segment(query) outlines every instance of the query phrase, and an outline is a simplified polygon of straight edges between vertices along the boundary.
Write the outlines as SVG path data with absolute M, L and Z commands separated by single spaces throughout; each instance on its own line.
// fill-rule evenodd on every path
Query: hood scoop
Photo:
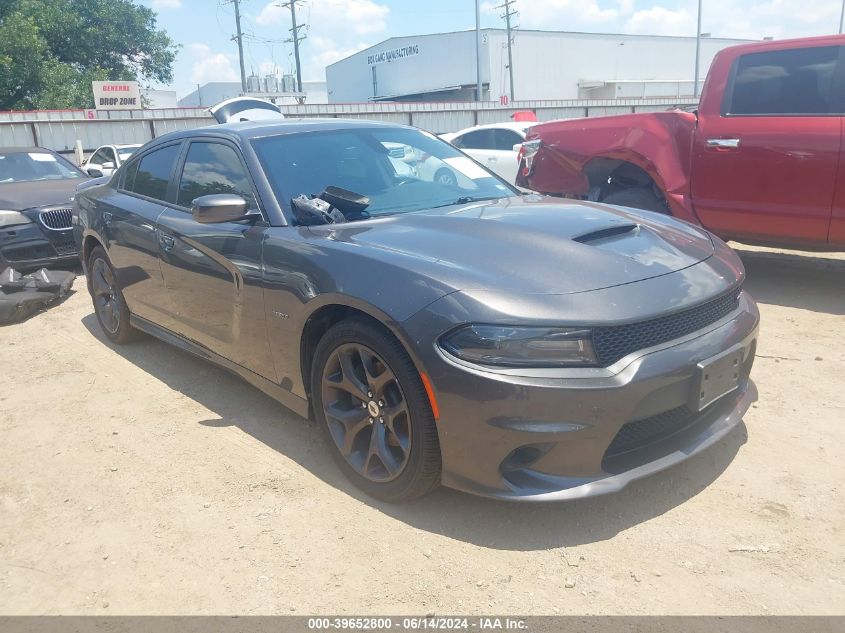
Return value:
M 625 223 L 590 231 L 572 238 L 575 241 L 583 244 L 587 244 L 605 239 L 624 235 L 639 230 L 640 226 L 634 223 Z

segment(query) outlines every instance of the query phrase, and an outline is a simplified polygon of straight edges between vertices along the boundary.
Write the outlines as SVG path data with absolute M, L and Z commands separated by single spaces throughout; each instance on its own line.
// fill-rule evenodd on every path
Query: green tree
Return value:
M 165 32 L 157 27 L 156 15 L 151 9 L 137 4 L 135 0 L 1 0 L 0 5 L 0 109 L 81 108 L 94 106 L 90 82 L 94 80 L 134 80 L 166 83 L 172 81 L 172 67 L 178 48 Z

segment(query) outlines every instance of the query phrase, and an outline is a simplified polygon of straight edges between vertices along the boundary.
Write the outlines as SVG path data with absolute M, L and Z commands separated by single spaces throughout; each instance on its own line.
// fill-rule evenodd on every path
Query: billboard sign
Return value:
M 142 109 L 141 93 L 138 82 L 132 81 L 93 81 L 92 85 L 96 110 L 129 110 Z

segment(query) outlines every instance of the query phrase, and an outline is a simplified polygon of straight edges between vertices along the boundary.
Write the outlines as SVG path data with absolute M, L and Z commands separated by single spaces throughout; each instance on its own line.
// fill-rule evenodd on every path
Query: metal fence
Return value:
M 296 118 L 335 118 L 366 119 L 412 125 L 434 133 L 454 132 L 474 125 L 510 121 L 515 112 L 533 110 L 540 121 L 666 110 L 671 108 L 694 105 L 696 101 L 673 98 L 642 99 L 527 101 L 514 102 L 505 108 L 494 102 L 372 103 L 350 104 L 310 104 L 280 106 L 286 116 Z M 211 125 L 213 120 L 205 110 L 197 108 L 177 108 L 173 109 L 109 112 L 86 110 L 15 112 L 0 112 L 0 146 L 40 146 L 64 153 L 73 152 L 77 140 L 81 141 L 83 148 L 89 152 L 104 144 L 143 143 L 169 132 Z

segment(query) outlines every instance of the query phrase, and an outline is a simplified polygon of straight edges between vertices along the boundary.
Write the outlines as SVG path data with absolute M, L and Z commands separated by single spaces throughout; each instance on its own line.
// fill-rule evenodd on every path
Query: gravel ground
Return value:
M 592 614 L 842 614 L 845 603 L 845 454 L 845 256 L 780 252 L 739 246 L 749 274 L 747 286 L 760 303 L 763 321 L 758 360 L 752 374 L 761 396 L 738 429 L 706 453 L 611 496 L 563 504 L 518 505 L 479 499 L 444 489 L 410 506 L 389 506 L 364 497 L 341 476 L 326 452 L 318 429 L 229 374 L 151 338 L 121 349 L 108 345 L 98 331 L 82 278 L 67 301 L 21 324 L 0 328 L 0 478 L 0 614 L 368 614 L 447 613 Z

